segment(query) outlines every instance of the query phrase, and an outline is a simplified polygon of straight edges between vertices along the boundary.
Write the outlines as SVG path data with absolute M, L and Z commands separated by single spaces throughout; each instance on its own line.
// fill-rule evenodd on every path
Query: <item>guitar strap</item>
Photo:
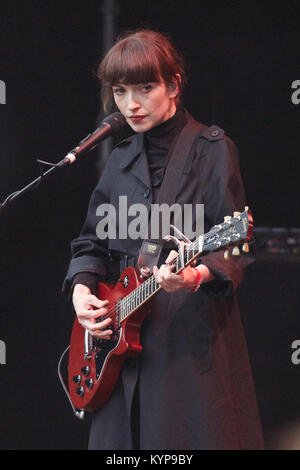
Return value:
M 180 186 L 180 182 L 184 168 L 192 149 L 196 138 L 200 136 L 204 131 L 207 128 L 194 120 L 186 110 L 188 121 L 182 129 L 170 150 L 168 157 L 167 167 L 155 204 L 167 204 L 169 208 L 174 204 Z M 154 266 L 158 264 L 159 259 L 164 242 L 161 231 L 162 227 L 160 227 L 160 239 L 148 239 L 143 241 L 139 252 L 138 261 L 138 268 L 143 276 L 149 276 L 152 272 Z M 151 234 L 151 216 L 147 233 Z

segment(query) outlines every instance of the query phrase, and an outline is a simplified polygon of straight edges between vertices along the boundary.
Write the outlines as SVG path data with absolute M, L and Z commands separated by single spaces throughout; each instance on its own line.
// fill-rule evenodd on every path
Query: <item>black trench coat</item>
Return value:
M 171 294 L 161 290 L 154 298 L 151 313 L 142 324 L 141 335 L 142 351 L 138 357 L 127 359 L 116 387 L 112 396 L 105 406 L 93 415 L 89 447 L 93 449 L 133 449 L 132 424 L 132 410 L 133 402 L 138 421 L 133 422 L 134 428 L 139 435 L 140 449 L 169 449 L 260 449 L 264 447 L 254 388 L 245 340 L 235 293 L 243 278 L 243 271 L 249 260 L 245 255 L 224 260 L 222 251 L 202 257 L 201 262 L 208 266 L 216 280 L 202 285 L 196 294 L 184 289 Z M 96 226 L 100 219 L 95 210 L 100 204 L 110 202 L 118 209 L 118 197 L 125 194 L 128 198 L 128 204 L 141 203 L 150 208 L 152 201 L 152 192 L 146 155 L 143 146 L 143 134 L 138 134 L 121 142 L 110 155 L 100 181 L 92 195 L 86 220 L 79 237 L 71 243 L 72 257 L 63 288 L 64 292 L 70 292 L 74 276 L 86 275 L 99 281 L 107 279 L 116 268 L 111 258 L 120 253 L 127 254 L 130 264 L 135 264 L 141 240 L 119 239 L 100 241 L 96 234 Z M 177 196 L 176 203 L 204 203 L 205 232 L 235 211 L 243 211 L 245 205 L 243 185 L 241 179 L 236 148 L 233 142 L 225 135 L 223 130 L 215 126 L 204 128 L 202 135 L 196 141 L 185 166 Z M 163 251 L 162 263 L 168 252 Z M 121 273 L 125 265 L 121 262 Z

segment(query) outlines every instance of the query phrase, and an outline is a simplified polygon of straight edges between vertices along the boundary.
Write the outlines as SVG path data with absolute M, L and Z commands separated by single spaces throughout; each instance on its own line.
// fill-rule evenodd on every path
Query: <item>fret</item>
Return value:
M 186 265 L 188 263 L 189 259 L 189 251 L 187 247 L 184 247 L 184 254 L 183 252 L 184 258 L 184 264 Z
M 134 292 L 133 297 L 134 295 L 134 308 L 138 307 L 136 306 L 140 304 L 140 297 L 139 299 L 140 295 L 139 297 L 140 290 L 138 287 Z
M 122 299 L 120 303 L 121 305 L 121 311 L 120 318 L 121 316 L 120 321 L 122 321 L 123 320 L 126 309 L 126 303 L 125 299 Z
M 188 257 L 188 255 L 189 255 L 187 247 L 184 247 L 183 255 L 184 261 L 185 266 L 189 260 Z
M 138 305 L 142 303 L 141 298 L 141 290 L 139 287 L 137 290 L 138 297 L 137 295 L 137 303 Z
M 127 300 L 126 298 L 122 300 L 123 309 L 122 316 L 122 321 L 123 319 L 127 314 Z
M 139 289 L 137 287 L 135 291 L 133 291 L 133 308 L 135 309 L 139 303 L 138 298 Z
M 120 301 L 120 321 L 122 321 L 126 318 L 137 308 L 145 301 L 157 290 L 161 287 L 156 281 L 154 276 L 152 275 L 126 297 Z M 190 244 L 185 246 L 183 253 L 184 262 L 185 267 L 193 257 L 203 250 L 204 240 L 206 236 L 201 236 Z M 174 261 L 175 267 L 174 272 L 177 272 L 181 269 L 179 256 L 177 256 Z M 209 237 L 210 233 L 207 234 Z
M 145 283 L 145 292 L 146 290 L 145 294 L 145 298 L 147 298 L 149 295 L 149 282 L 148 279 Z
M 122 319 L 123 315 L 123 305 L 121 300 L 120 305 L 119 320 L 119 324 Z
M 159 289 L 160 289 L 160 285 L 156 281 L 154 275 L 152 275 L 147 279 L 116 305 L 116 309 L 118 309 L 119 319 L 121 322 L 125 319 Z M 192 243 L 184 246 L 183 253 L 183 258 L 184 266 L 188 265 L 192 259 L 197 258 L 205 249 L 210 251 L 214 246 L 218 247 L 224 244 L 219 241 L 219 236 L 218 232 L 222 230 L 222 225 L 218 225 L 213 227 L 209 232 L 196 238 Z M 179 253 L 173 262 L 175 266 L 172 272 L 177 273 L 182 269 Z

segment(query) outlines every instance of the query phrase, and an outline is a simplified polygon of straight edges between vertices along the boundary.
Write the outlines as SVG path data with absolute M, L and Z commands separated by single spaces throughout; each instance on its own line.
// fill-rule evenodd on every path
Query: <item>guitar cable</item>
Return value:
M 61 364 L 63 359 L 70 347 L 69 345 L 64 351 L 60 357 L 58 364 L 58 366 L 57 371 L 60 382 L 67 397 L 74 413 L 77 418 L 81 420 L 83 420 L 85 416 L 85 411 L 83 410 L 77 410 L 74 406 L 71 400 L 69 392 L 64 382 L 61 372 Z

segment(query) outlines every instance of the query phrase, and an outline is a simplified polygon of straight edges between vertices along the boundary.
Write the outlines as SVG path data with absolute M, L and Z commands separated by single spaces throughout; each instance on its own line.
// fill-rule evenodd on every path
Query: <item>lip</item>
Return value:
M 138 115 L 136 116 L 130 116 L 129 119 L 134 122 L 140 122 L 147 116 L 145 115 Z

